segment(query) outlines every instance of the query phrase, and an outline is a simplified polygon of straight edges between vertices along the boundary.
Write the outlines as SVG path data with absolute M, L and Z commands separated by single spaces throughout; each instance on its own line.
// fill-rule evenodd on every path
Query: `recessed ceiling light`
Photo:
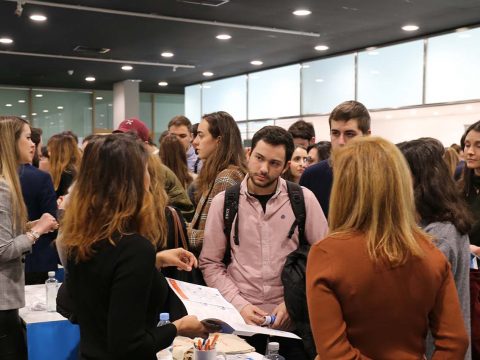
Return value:
M 169 84 L 165 81 L 162 81 L 158 83 L 159 86 L 164 87 L 168 85 Z
M 24 103 L 27 101 L 22 99 L 17 101 L 19 102 L 17 103 Z
M 88 82 L 92 82 L 96 80 L 95 77 L 91 76 L 88 76 L 84 79 Z
M 316 45 L 314 49 L 318 51 L 325 51 L 329 49 L 329 47 L 325 45 L 318 45 L 317 47 Z
M 95 98 L 97 99 L 95 100 L 103 100 L 103 97 L 99 96 Z
M 134 68 L 133 67 L 129 65 L 125 65 L 121 67 L 122 70 L 126 71 L 130 71 Z
M 11 38 L 3 37 L 1 38 L 0 39 L 0 43 L 3 44 L 12 44 L 13 42 L 13 40 Z
M 47 20 L 47 17 L 43 15 L 39 14 L 32 14 L 30 17 L 31 20 L 39 22 L 42 22 Z
M 379 52 L 375 50 L 374 50 L 367 51 L 367 54 L 373 56 L 375 56 L 379 54 Z
M 163 57 L 168 57 L 166 58 L 172 57 L 175 55 L 171 52 L 162 52 L 161 55 Z
M 306 68 L 304 69 L 309 68 L 310 68 L 310 65 L 308 65 L 304 64 L 303 66 L 302 64 L 302 68 Z
M 62 106 L 57 106 L 58 111 L 59 110 L 63 110 L 65 108 Z
M 33 116 L 36 116 L 38 114 L 34 112 L 30 114 Z
M 28 116 L 26 115 L 21 115 L 22 118 L 26 118 Z
M 231 36 L 227 34 L 220 34 L 216 36 L 217 39 L 222 40 L 227 40 L 231 39 Z
M 4 105 L 7 107 L 12 107 L 12 104 L 8 103 Z
M 323 80 L 325 79 L 320 78 L 317 78 L 315 81 L 320 83 L 325 81 Z
M 263 62 L 259 60 L 254 60 L 250 62 L 252 65 L 258 66 L 263 65 Z
M 39 98 L 43 97 L 43 94 L 36 94 L 35 97 Z
M 419 29 L 420 28 L 416 25 L 408 24 L 410 25 L 406 25 L 402 27 L 402 30 L 407 31 L 415 31 Z
M 50 111 L 46 109 L 43 110 L 44 113 L 48 113 Z
M 311 11 L 306 9 L 300 9 L 293 11 L 293 14 L 297 16 L 306 16 L 311 14 Z
M 108 104 L 109 107 L 113 107 L 112 106 L 111 102 L 110 104 Z
M 210 77 L 214 75 L 214 73 L 209 71 L 206 71 L 205 73 L 204 71 L 202 75 L 206 77 Z

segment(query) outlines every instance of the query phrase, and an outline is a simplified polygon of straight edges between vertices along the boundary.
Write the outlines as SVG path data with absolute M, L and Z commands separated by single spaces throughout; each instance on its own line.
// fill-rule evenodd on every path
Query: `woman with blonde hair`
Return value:
M 182 144 L 175 135 L 168 135 L 168 134 L 161 139 L 159 153 L 160 158 L 163 164 L 170 168 L 175 174 L 183 185 L 186 190 L 193 181 L 197 174 L 190 173 L 188 169 L 187 163 L 187 159 L 185 150 Z
M 0 360 L 26 359 L 26 349 L 21 320 L 18 315 L 18 309 L 25 306 L 24 279 L 24 255 L 30 252 L 34 243 L 41 235 L 57 229 L 58 225 L 54 217 L 47 213 L 42 215 L 40 219 L 27 224 L 27 211 L 22 194 L 18 173 L 18 169 L 21 164 L 31 163 L 35 150 L 35 146 L 31 139 L 31 130 L 28 122 L 20 118 L 11 116 L 0 116 L 0 281 L 2 292 L 0 296 Z
M 150 177 L 147 168 L 148 153 L 144 146 L 127 134 L 112 134 L 94 140 L 85 147 L 83 161 L 62 222 L 62 245 L 67 254 L 67 289 L 74 302 L 80 330 L 80 357 L 91 359 L 155 359 L 158 351 L 170 345 L 176 335 L 193 336 L 206 336 L 209 330 L 193 316 L 187 316 L 161 327 L 156 327 L 159 311 L 164 310 L 169 291 L 165 278 L 156 269 L 174 265 L 189 271 L 197 263 L 192 254 L 182 249 L 167 250 L 156 253 L 156 246 L 165 239 L 156 221 L 157 213 L 153 205 L 153 198 L 149 191 Z
M 47 145 L 49 156 L 50 172 L 53 182 L 55 191 L 58 197 L 66 195 L 71 184 L 72 184 L 80 166 L 81 154 L 76 141 L 72 135 L 61 133 L 52 136 L 48 141 Z
M 318 355 L 322 359 L 391 359 L 414 360 L 423 359 L 425 352 L 425 336 L 429 328 L 433 335 L 436 347 L 432 359 L 463 359 L 468 346 L 468 340 L 449 263 L 432 242 L 432 238 L 417 226 L 412 183 L 408 165 L 399 150 L 392 144 L 384 139 L 373 137 L 362 137 L 351 142 L 332 156 L 334 179 L 330 201 L 329 223 L 330 233 L 328 237 L 312 247 L 307 262 L 307 299 L 310 318 Z
M 219 193 L 241 182 L 247 172 L 245 154 L 242 147 L 242 142 L 239 128 L 231 115 L 224 111 L 204 115 L 198 127 L 197 134 L 192 145 L 197 149 L 199 158 L 203 161 L 202 169 L 195 183 L 197 204 L 195 213 L 189 228 L 189 240 L 192 251 L 198 256 L 202 247 L 206 220 L 212 199 Z
M 444 160 L 447 165 L 449 172 L 453 179 L 458 165 L 460 161 L 460 158 L 457 152 L 454 148 L 448 147 L 450 148 L 445 148 L 444 152 L 443 157 Z

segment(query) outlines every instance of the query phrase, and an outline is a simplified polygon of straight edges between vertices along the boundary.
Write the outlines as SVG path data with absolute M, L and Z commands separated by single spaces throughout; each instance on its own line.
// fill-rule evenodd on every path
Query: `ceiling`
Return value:
M 128 79 L 141 80 L 140 91 L 181 93 L 186 85 L 337 54 L 353 50 L 421 37 L 466 26 L 480 25 L 480 0 L 233 0 L 216 7 L 182 2 L 203 0 L 73 0 L 27 1 L 20 16 L 15 15 L 16 1 L 0 0 L 0 37 L 9 37 L 14 41 L 11 45 L 0 44 L 0 85 L 94 89 L 112 89 L 114 83 Z M 93 48 L 110 48 L 107 54 L 83 54 L 73 51 L 78 45 Z M 48 17 L 47 21 L 40 23 L 30 20 L 29 15 L 39 13 Z M 299 8 L 308 9 L 313 13 L 303 17 L 294 16 L 291 12 Z M 407 24 L 416 24 L 421 28 L 414 32 L 404 32 L 401 27 Z M 110 62 L 88 61 L 61 57 L 73 57 L 103 59 Z M 222 33 L 232 35 L 230 40 L 217 40 L 215 36 Z M 321 44 L 329 45 L 329 50 L 321 52 L 313 48 Z M 160 54 L 166 50 L 175 54 L 170 58 L 163 58 Z M 121 66 L 128 64 L 134 66 L 132 71 L 122 71 Z M 259 59 L 264 62 L 261 66 L 250 65 L 250 61 Z M 208 79 L 201 74 L 209 70 L 215 74 Z M 89 74 L 97 80 L 92 83 L 84 81 Z M 159 88 L 158 81 L 168 81 L 168 86 Z M 177 64 L 176 68 L 169 66 L 157 66 L 158 63 Z M 149 63 L 141 65 L 134 62 Z

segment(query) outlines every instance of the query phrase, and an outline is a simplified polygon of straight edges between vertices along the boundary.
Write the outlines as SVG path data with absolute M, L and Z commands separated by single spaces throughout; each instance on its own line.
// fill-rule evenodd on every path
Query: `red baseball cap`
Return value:
M 141 140 L 145 142 L 148 142 L 150 137 L 150 132 L 146 125 L 140 120 L 135 118 L 131 118 L 125 120 L 120 123 L 118 128 L 115 132 L 132 132 L 136 133 Z

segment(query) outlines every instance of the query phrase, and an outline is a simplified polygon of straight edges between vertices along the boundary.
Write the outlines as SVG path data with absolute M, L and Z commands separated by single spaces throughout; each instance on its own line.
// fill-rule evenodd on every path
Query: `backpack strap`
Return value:
M 237 216 L 237 221 L 235 221 L 234 238 L 235 245 L 239 245 L 238 228 L 238 211 L 240 191 L 240 184 L 237 184 L 225 190 L 224 206 L 223 213 L 224 227 L 223 231 L 225 235 L 227 240 L 223 263 L 224 262 L 227 266 L 230 262 L 231 258 L 231 250 L 230 237 L 233 223 L 235 219 L 235 216 Z
M 306 245 L 308 244 L 305 238 L 305 231 L 306 211 L 303 192 L 301 186 L 295 183 L 286 180 L 287 185 L 288 193 L 291 205 L 293 211 L 295 216 L 295 220 L 292 225 L 289 232 L 288 237 L 290 238 L 292 237 L 296 227 L 298 226 L 299 238 L 299 245 Z

